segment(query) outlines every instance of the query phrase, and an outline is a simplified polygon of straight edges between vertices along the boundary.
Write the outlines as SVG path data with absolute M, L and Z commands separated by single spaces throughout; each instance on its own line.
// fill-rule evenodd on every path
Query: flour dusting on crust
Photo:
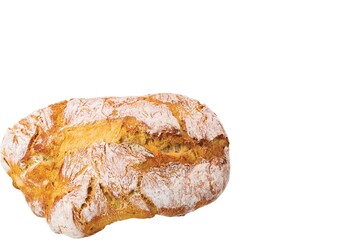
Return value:
M 105 99 L 98 98 L 94 99 L 74 99 L 69 101 L 64 112 L 65 122 L 70 126 L 81 124 L 86 124 L 90 122 L 107 119 L 113 119 L 127 117 L 133 117 L 145 123 L 149 127 L 149 131 L 151 134 L 166 130 L 177 129 L 178 131 L 180 127 L 178 122 L 168 107 L 164 104 L 158 105 L 144 100 L 132 101 L 128 98 L 121 99 L 116 105 L 110 104 Z M 130 103 L 126 102 L 128 99 Z
M 51 213 L 51 217 L 48 221 L 51 229 L 57 233 L 62 233 L 75 238 L 79 238 L 84 236 L 84 234 L 81 227 L 75 224 L 74 219 L 75 219 L 74 214 L 74 206 L 78 203 L 83 201 L 85 196 L 84 191 L 81 191 L 82 189 L 76 190 L 64 196 L 61 200 L 56 203 L 52 209 Z
M 144 175 L 141 185 L 141 190 L 156 206 L 160 212 L 164 210 L 185 207 L 185 211 L 187 212 L 195 210 L 196 204 L 203 200 L 208 200 L 217 198 L 222 193 L 219 190 L 218 186 L 223 186 L 227 183 L 229 168 L 228 163 L 222 166 L 217 165 L 205 160 L 201 163 L 193 166 L 187 166 L 179 164 L 174 164 L 163 167 L 153 169 Z M 213 192 L 210 190 L 214 187 L 217 191 Z M 216 175 L 215 179 L 213 176 L 214 172 Z
M 186 124 L 187 132 L 190 136 L 199 140 L 204 139 L 210 140 L 220 135 L 226 136 L 226 133 L 216 115 L 209 108 L 204 105 L 202 105 L 197 101 L 181 95 L 169 94 L 156 94 L 152 96 L 153 98 L 167 103 L 173 104 L 177 104 L 182 107 L 179 108 L 180 118 L 183 118 Z
M 8 171 L 10 163 L 17 164 L 25 155 L 28 150 L 29 143 L 33 137 L 40 129 L 43 131 L 47 131 L 51 128 L 53 124 L 51 120 L 51 116 L 52 112 L 50 108 L 46 108 L 34 112 L 29 116 L 13 126 L 12 128 L 8 129 L 3 139 L 0 149 L 1 154 L 0 156 L 3 167 Z

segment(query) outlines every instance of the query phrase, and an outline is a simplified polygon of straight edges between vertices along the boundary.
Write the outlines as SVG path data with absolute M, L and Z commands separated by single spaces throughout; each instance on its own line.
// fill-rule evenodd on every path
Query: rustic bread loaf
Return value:
M 7 131 L 0 148 L 2 165 L 13 180 L 13 185 L 22 191 L 33 212 L 37 215 L 46 218 L 52 230 L 73 237 L 83 237 L 93 234 L 112 222 L 130 218 L 149 218 L 157 214 L 171 216 L 183 215 L 215 200 L 224 190 L 229 178 L 229 144 L 227 136 L 220 122 L 214 113 L 197 101 L 181 95 L 171 94 L 155 94 L 142 97 L 75 99 L 54 104 L 35 112 L 20 121 Z

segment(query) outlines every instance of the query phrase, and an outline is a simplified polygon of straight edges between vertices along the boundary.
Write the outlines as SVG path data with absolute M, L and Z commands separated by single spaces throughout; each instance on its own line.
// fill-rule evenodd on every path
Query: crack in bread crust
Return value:
M 229 141 L 221 124 L 214 113 L 197 101 L 180 95 L 170 94 L 157 94 L 140 97 L 79 99 L 60 102 L 35 112 L 10 129 L 5 137 L 0 149 L 2 164 L 12 178 L 14 186 L 22 191 L 35 214 L 45 217 L 54 231 L 75 237 L 87 236 L 93 234 L 113 222 L 129 218 L 148 218 L 158 214 L 169 216 L 183 215 L 215 200 L 224 189 L 228 181 L 230 168 L 228 151 Z

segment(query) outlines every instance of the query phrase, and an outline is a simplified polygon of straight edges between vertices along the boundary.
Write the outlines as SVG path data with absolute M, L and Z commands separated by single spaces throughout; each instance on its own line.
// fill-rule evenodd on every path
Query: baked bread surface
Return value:
M 156 94 L 140 97 L 119 97 L 84 99 L 74 99 L 57 103 L 35 112 L 20 121 L 7 131 L 0 148 L 0 157 L 3 166 L 13 180 L 13 185 L 22 191 L 33 212 L 40 217 L 45 217 L 53 231 L 77 238 L 91 235 L 113 222 L 130 218 L 148 218 L 156 215 L 175 216 L 184 215 L 215 200 L 223 191 L 229 179 L 229 144 L 227 136 L 219 120 L 211 110 L 197 101 L 181 95 L 171 94 Z

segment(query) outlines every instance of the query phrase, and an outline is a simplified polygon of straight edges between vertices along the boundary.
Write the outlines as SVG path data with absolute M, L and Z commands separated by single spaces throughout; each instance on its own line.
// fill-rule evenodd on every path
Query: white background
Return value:
M 262 239 L 360 239 L 360 7 L 358 1 L 307 1 L 202 1 L 192 0 L 170 1 L 65 1 L 0 1 L 0 136 L 10 126 L 33 111 L 58 101 L 76 97 L 124 96 L 163 92 L 179 93 L 198 99 L 216 112 L 228 133 L 231 145 L 231 178 L 227 188 L 217 201 L 184 217 L 167 218 L 158 216 L 152 219 L 142 220 L 133 219 L 115 223 L 88 239 Z M 52 233 L 44 220 L 32 214 L 20 191 L 13 189 L 10 179 L 3 170 L 0 174 L 0 238 L 25 239 L 69 239 L 65 236 Z

